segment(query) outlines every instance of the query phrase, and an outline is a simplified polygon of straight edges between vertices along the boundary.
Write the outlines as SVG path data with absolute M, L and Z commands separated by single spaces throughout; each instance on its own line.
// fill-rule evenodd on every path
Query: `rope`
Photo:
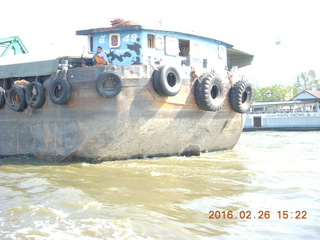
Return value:
M 55 78 L 54 79 L 58 78 L 58 76 L 60 72 L 60 71 L 64 71 L 64 75 L 63 80 L 67 81 L 67 73 L 68 69 L 66 70 L 62 70 L 58 69 L 55 74 Z
M 17 86 L 23 88 L 25 88 L 31 83 L 23 79 L 22 80 L 18 80 L 14 82 L 13 86 Z
M 56 72 L 55 78 L 53 79 L 56 79 L 57 78 L 60 71 L 59 68 Z
M 158 69 L 154 66 L 153 65 L 151 62 L 151 58 L 147 60 L 149 61 L 148 62 L 151 67 L 153 70 L 154 71 L 158 71 Z
M 9 102 L 7 94 L 9 94 L 7 93 L 9 92 L 4 90 L 4 96 L 6 103 L 10 106 L 16 105 L 13 103 L 11 103 Z
M 67 81 L 67 73 L 68 69 L 66 70 L 65 71 L 65 72 L 63 80 Z
M 192 73 L 193 80 L 197 80 L 199 77 L 197 73 L 196 74 L 196 69 L 193 67 L 191 67 L 191 75 Z

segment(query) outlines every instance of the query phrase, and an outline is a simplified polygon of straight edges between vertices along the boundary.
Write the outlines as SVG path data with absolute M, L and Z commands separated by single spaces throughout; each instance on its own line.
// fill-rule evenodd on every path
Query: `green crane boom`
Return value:
M 0 53 L 0 57 L 7 55 L 7 53 L 11 50 L 13 50 L 15 55 L 22 53 L 28 53 L 28 51 L 25 46 L 20 39 L 19 36 L 15 36 L 11 37 L 0 39 L 0 48 L 3 47 L 6 49 L 1 53 L 1 50 Z

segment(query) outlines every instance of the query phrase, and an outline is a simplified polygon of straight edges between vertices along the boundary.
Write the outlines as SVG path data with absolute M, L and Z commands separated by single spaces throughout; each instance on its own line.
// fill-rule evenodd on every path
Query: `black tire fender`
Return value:
M 103 97 L 107 97 L 109 98 L 117 96 L 121 91 L 122 87 L 121 81 L 121 77 L 117 74 L 113 72 L 102 72 L 98 77 L 96 81 L 96 88 L 98 93 Z
M 5 93 L 5 91 L 1 86 L 0 89 L 0 109 L 4 106 L 5 102 L 5 95 L 4 97 Z
M 241 81 L 236 82 L 234 86 L 230 90 L 229 101 L 232 109 L 236 112 L 241 113 L 245 113 L 249 110 L 252 103 L 253 93 L 251 84 L 244 80 L 239 80 Z
M 28 105 L 33 108 L 39 108 L 44 105 L 45 99 L 45 92 L 43 87 L 41 83 L 39 82 L 33 82 L 29 84 L 26 89 L 26 100 Z
M 223 104 L 224 100 L 224 86 L 222 80 L 217 76 L 212 73 L 205 73 L 200 77 L 201 81 L 198 78 L 195 83 L 195 97 L 197 105 L 202 109 L 208 111 L 216 111 L 220 110 Z
M 62 105 L 68 103 L 70 99 L 71 95 L 71 87 L 68 81 L 62 79 L 56 78 L 51 84 L 49 90 L 49 96 L 52 102 L 56 104 Z
M 167 65 L 163 65 L 165 66 L 162 66 L 158 69 L 154 71 L 153 77 L 153 81 L 155 90 L 159 95 L 164 96 L 173 96 L 177 95 L 180 90 L 182 86 L 182 81 L 179 73 L 177 69 L 174 67 Z
M 8 99 L 9 97 L 8 101 L 10 105 L 10 108 L 14 111 L 20 112 L 21 111 L 25 108 L 26 104 L 25 94 L 25 90 L 23 88 L 16 86 L 12 86 L 12 87 L 9 92 Z

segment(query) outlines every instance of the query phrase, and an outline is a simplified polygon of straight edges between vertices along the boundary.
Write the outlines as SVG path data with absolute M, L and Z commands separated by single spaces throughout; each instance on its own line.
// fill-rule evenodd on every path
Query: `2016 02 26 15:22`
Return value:
M 275 217 L 279 219 L 307 219 L 307 211 L 303 210 L 290 211 L 286 210 L 280 210 L 276 212 L 272 212 L 268 210 L 261 210 L 257 211 L 243 210 L 235 212 L 230 210 L 227 211 L 225 210 L 221 211 L 209 211 L 209 219 L 268 219 L 272 217 L 273 218 Z

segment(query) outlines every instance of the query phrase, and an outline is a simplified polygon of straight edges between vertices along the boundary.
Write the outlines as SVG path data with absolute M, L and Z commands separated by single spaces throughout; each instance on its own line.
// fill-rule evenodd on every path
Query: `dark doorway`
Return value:
M 261 123 L 261 117 L 254 117 L 253 119 L 254 127 L 261 127 L 262 126 Z

